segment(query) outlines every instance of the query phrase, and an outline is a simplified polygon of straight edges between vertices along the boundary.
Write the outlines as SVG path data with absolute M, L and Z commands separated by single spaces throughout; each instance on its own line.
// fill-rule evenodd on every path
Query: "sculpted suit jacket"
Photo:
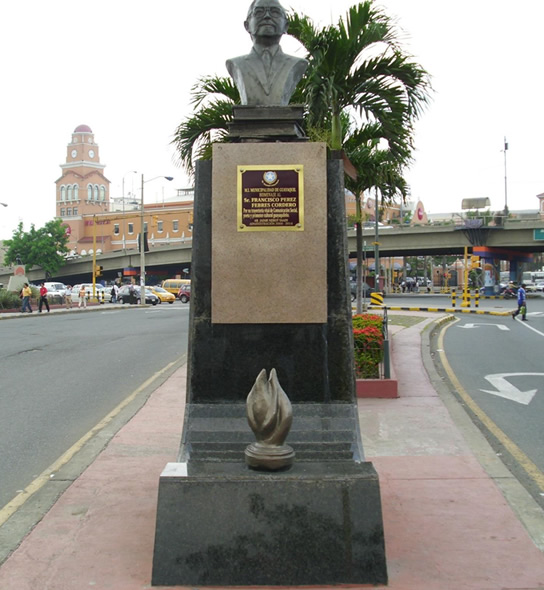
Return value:
M 263 106 L 287 106 L 296 86 L 302 77 L 308 65 L 306 60 L 285 54 L 279 46 L 271 62 L 269 74 L 267 75 L 263 62 L 254 47 L 250 54 L 230 59 L 225 64 L 240 93 L 242 105 Z

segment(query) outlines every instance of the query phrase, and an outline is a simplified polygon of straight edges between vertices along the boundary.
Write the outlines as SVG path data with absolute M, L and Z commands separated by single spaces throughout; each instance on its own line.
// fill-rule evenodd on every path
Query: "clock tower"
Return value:
M 75 252 L 79 252 L 78 243 L 84 236 L 84 227 L 83 216 L 93 215 L 110 211 L 110 181 L 103 175 L 105 165 L 100 163 L 99 148 L 94 139 L 94 135 L 90 127 L 86 125 L 79 125 L 74 130 L 71 137 L 71 142 L 67 145 L 66 162 L 60 165 L 62 172 L 61 177 L 56 180 L 56 217 L 62 219 L 70 237 L 68 247 Z

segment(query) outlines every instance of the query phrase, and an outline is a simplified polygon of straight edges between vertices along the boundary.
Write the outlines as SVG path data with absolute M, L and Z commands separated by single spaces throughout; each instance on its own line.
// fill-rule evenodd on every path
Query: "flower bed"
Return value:
M 352 317 L 356 377 L 360 379 L 375 378 L 380 378 L 380 364 L 383 360 L 383 343 L 384 339 L 382 326 L 383 320 L 382 316 L 367 314 L 359 314 Z
M 383 317 L 378 315 L 361 314 L 353 316 L 352 322 L 353 328 L 354 350 L 356 378 L 356 396 L 362 398 L 398 398 L 398 380 L 381 378 L 380 367 L 384 357 L 384 342 Z

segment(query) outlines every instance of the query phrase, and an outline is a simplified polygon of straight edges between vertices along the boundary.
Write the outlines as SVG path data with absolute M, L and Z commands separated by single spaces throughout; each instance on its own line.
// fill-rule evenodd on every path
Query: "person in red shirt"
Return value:
M 43 312 L 42 311 L 42 305 L 45 304 L 45 306 L 48 312 L 50 312 L 50 309 L 49 304 L 47 298 L 47 289 L 44 284 L 43 281 L 40 285 L 39 294 L 40 292 L 39 309 L 39 313 Z

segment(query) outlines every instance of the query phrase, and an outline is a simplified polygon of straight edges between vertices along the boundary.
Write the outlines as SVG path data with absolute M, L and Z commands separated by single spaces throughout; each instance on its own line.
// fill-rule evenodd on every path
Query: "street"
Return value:
M 0 509 L 146 380 L 168 364 L 186 354 L 189 306 L 177 303 L 137 309 L 105 308 L 100 311 L 54 314 L 1 321 L 0 376 L 0 473 L 4 474 L 0 481 Z
M 464 315 L 448 326 L 443 335 L 443 351 L 437 350 L 443 357 L 464 391 L 467 397 L 462 399 L 499 456 L 539 503 L 544 507 L 544 430 L 542 426 L 544 418 L 544 364 L 542 360 L 542 351 L 544 343 L 544 300 L 529 300 L 527 322 L 515 321 L 509 316 L 501 317 L 485 315 Z M 435 354 L 435 358 L 440 358 L 440 354 Z

